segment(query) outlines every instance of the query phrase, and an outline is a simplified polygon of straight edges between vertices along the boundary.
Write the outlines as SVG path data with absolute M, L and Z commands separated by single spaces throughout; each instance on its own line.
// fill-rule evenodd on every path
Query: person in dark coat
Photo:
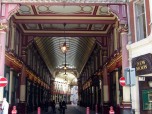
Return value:
M 55 107 L 56 103 L 55 105 L 55 100 L 53 100 L 52 103 L 52 107 L 53 113 L 56 113 Z
M 62 100 L 60 100 L 59 105 L 59 110 L 61 114 L 62 112 Z
M 62 110 L 63 114 L 65 114 L 65 109 L 67 109 L 67 106 L 65 101 L 63 99 L 62 104 Z
M 48 103 L 48 112 L 51 112 L 52 110 L 52 103 L 51 99 Z

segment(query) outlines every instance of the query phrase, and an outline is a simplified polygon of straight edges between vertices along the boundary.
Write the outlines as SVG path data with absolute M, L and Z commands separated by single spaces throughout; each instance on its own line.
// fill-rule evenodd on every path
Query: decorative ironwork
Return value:
M 128 25 L 124 24 L 121 24 L 118 29 L 119 32 L 128 32 Z

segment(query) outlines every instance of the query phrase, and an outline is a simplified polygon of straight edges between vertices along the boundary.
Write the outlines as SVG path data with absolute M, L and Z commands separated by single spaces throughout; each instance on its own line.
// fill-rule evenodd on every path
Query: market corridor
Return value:
M 117 114 L 152 114 L 152 30 L 152 0 L 0 0 L 0 113 L 5 110 L 9 112 L 4 114 L 12 114 L 12 110 L 18 114 L 53 114 L 45 110 L 52 106 L 53 110 L 56 103 L 56 114 L 59 114 L 58 105 L 59 101 L 64 101 L 69 104 L 65 114 L 86 114 L 86 106 L 97 112 L 91 112 L 88 114 L 108 114 L 111 112 Z M 77 104 L 80 106 L 69 105 L 71 104 Z M 17 110 L 13 109 L 15 105 Z

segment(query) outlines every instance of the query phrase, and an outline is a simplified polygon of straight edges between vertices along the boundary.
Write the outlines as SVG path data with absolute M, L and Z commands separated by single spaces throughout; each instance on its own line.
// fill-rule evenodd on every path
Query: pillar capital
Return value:
M 115 24 L 113 24 L 113 27 L 117 29 L 119 28 L 119 22 L 117 20 Z
M 0 23 L 0 31 L 7 31 L 8 27 L 7 23 Z
M 11 26 L 13 29 L 16 28 L 16 24 L 12 22 L 11 25 Z
M 114 68 L 116 69 L 113 71 L 118 72 L 118 68 Z
M 116 16 L 121 24 L 127 24 L 127 8 L 125 4 L 118 5 L 110 4 L 109 7 L 110 12 L 112 12 L 112 14 Z
M 14 71 L 14 68 L 10 68 L 10 71 Z
M 126 32 L 127 34 L 128 30 L 128 25 L 126 24 L 123 24 L 119 25 L 118 31 L 121 33 L 122 33 Z
M 16 13 L 19 9 L 20 8 L 20 4 L 13 4 L 5 3 L 7 4 L 3 3 L 1 6 L 1 10 L 0 19 L 0 23 L 3 23 L 8 21 L 12 15 Z

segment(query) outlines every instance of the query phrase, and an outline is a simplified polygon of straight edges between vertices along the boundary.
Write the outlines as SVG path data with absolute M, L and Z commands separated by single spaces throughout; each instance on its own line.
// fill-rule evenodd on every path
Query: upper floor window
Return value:
M 142 39 L 146 38 L 146 24 L 145 13 L 145 9 L 144 0 L 140 0 L 140 1 L 135 3 L 135 15 L 136 19 L 135 17 L 136 29 L 136 33 L 137 41 L 141 40 Z

